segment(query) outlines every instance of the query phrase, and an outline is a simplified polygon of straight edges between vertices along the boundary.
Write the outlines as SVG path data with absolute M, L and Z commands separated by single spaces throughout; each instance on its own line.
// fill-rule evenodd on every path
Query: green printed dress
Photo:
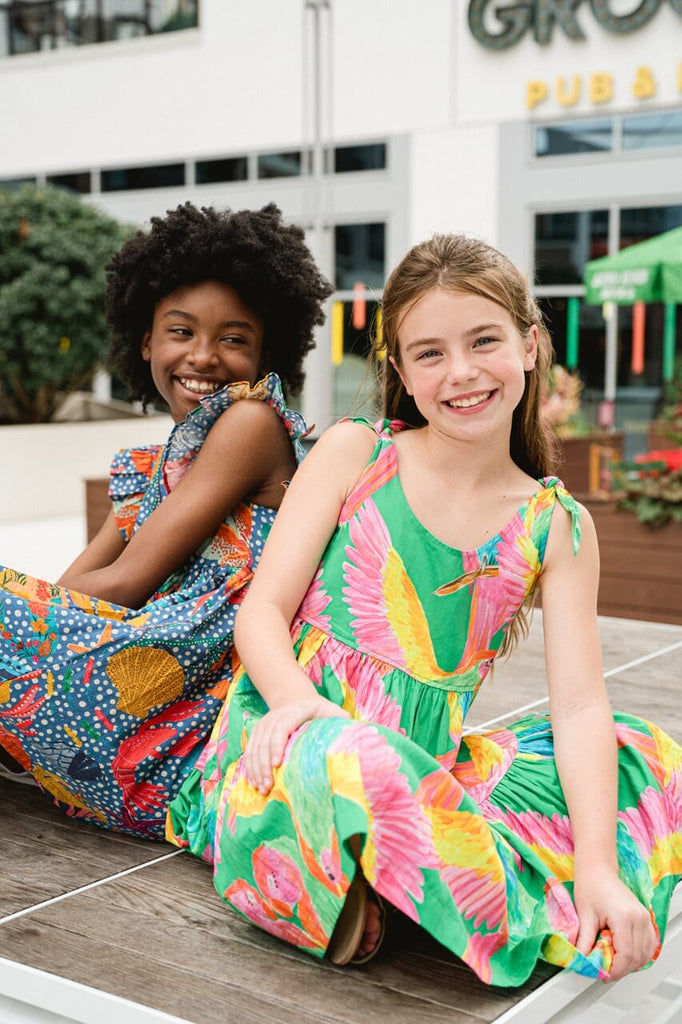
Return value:
M 374 454 L 350 496 L 291 629 L 297 660 L 323 695 L 353 716 L 309 721 L 292 734 L 267 796 L 247 783 L 240 758 L 251 728 L 268 709 L 243 669 L 239 668 L 208 745 L 169 810 L 168 837 L 213 864 L 215 887 L 227 904 L 260 927 L 316 956 L 323 956 L 356 868 L 349 837 L 361 835 L 361 871 L 375 890 L 469 964 L 482 980 L 497 985 L 520 985 L 540 958 L 591 977 L 608 977 L 613 951 L 609 932 L 603 931 L 588 957 L 574 949 L 579 924 L 572 900 L 573 849 L 570 823 L 555 764 L 551 724 L 546 714 L 533 715 L 491 733 L 462 735 L 466 715 L 519 608 L 538 583 L 552 514 L 558 501 L 572 517 L 575 551 L 580 543 L 579 508 L 556 478 L 545 478 L 500 533 L 476 550 L 459 551 L 440 542 L 413 516 L 401 488 L 393 436 L 400 424 L 378 423 Z M 619 778 L 618 854 L 622 878 L 650 912 L 662 937 L 671 893 L 682 871 L 682 750 L 654 724 L 618 714 Z
M 0 566 L 0 743 L 69 814 L 102 827 L 149 838 L 163 838 L 167 806 L 190 771 L 210 732 L 232 678 L 233 622 L 277 512 L 246 500 L 235 507 L 216 531 L 159 589 L 141 609 L 125 608 Z M 167 445 L 121 450 L 112 462 L 109 492 L 120 532 L 127 542 L 191 467 L 213 422 L 236 401 L 262 400 L 275 409 L 286 426 L 298 460 L 304 456 L 300 440 L 306 429 L 300 414 L 286 408 L 278 376 L 270 373 L 252 388 L 246 383 L 234 383 L 200 399 L 199 406 L 173 427 Z

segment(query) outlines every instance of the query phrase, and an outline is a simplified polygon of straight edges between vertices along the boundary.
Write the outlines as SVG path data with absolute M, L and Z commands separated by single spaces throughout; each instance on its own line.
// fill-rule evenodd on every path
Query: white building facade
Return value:
M 11 187 L 26 179 L 69 186 L 123 221 L 141 223 L 184 201 L 243 209 L 276 201 L 288 219 L 302 224 L 345 309 L 342 343 L 325 328 L 310 364 L 303 411 L 320 427 L 346 411 L 343 367 L 366 351 L 369 320 L 386 275 L 410 245 L 436 231 L 470 232 L 500 246 L 534 279 L 552 328 L 558 360 L 579 367 L 596 409 L 603 396 L 616 400 L 616 424 L 625 428 L 632 451 L 643 448 L 643 424 L 653 413 L 671 362 L 663 351 L 662 309 L 648 307 L 645 373 L 633 374 L 630 363 L 630 310 L 610 311 L 580 303 L 584 262 L 682 223 L 682 0 L 316 0 L 0 0 L 0 186 Z M 362 327 L 362 304 L 351 305 L 361 283 L 369 300 Z

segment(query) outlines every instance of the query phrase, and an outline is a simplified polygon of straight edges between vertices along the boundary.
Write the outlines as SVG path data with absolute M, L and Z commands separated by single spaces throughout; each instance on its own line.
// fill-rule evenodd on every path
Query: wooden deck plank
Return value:
M 150 864 L 172 848 L 106 832 L 66 817 L 35 789 L 0 780 L 3 826 L 0 841 L 4 884 L 0 893 L 0 913 L 7 915 L 104 878 L 104 883 L 2 924 L 2 954 L 11 960 L 182 1017 L 196 1024 L 265 1024 L 362 1023 L 367 1024 L 486 1024 L 507 1013 L 554 972 L 544 964 L 523 989 L 496 989 L 483 985 L 469 969 L 413 924 L 399 917 L 393 921 L 383 953 L 363 969 L 341 969 L 316 961 L 255 928 L 226 909 L 214 892 L 209 867 L 186 854 Z M 682 736 L 681 683 L 682 646 L 630 667 L 623 667 L 682 641 L 682 627 L 603 618 L 600 623 L 607 674 L 614 707 L 652 718 L 679 740 Z M 523 648 L 484 686 L 467 721 L 473 728 L 546 697 L 541 613 L 537 614 Z M 137 873 L 111 880 L 110 875 L 143 865 Z
M 0 778 L 0 802 L 3 824 L 0 840 L 0 862 L 3 866 L 0 893 L 0 918 L 81 886 L 154 859 L 170 849 L 166 844 L 149 842 L 120 834 L 109 833 L 66 817 L 38 787 L 17 784 Z
M 94 976 L 102 989 L 202 1024 L 222 1024 L 226 1005 L 240 1008 L 234 1018 L 286 1023 L 298 1015 L 299 1008 L 312 1019 L 382 1024 L 387 1018 L 398 1024 L 449 1022 L 453 1024 L 479 1024 L 493 1020 L 518 1000 L 520 991 L 485 987 L 466 966 L 404 919 L 393 931 L 385 952 L 365 968 L 352 971 L 352 987 L 347 970 L 320 963 L 255 928 L 220 904 L 211 884 L 209 868 L 186 854 L 41 910 L 2 927 L 5 956 L 81 983 L 91 983 Z M 522 991 L 529 992 L 552 972 L 544 967 Z

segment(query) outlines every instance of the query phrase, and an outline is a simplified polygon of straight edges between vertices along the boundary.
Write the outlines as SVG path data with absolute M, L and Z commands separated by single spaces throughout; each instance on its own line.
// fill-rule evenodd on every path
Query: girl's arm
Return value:
M 655 951 L 656 937 L 648 912 L 618 877 L 616 838 L 618 773 L 616 738 L 612 713 L 604 684 L 597 616 L 597 595 L 599 579 L 599 560 L 596 533 L 589 513 L 581 508 L 582 538 L 578 554 L 572 555 L 570 516 L 557 503 L 552 520 L 541 581 L 545 652 L 557 766 L 570 817 L 574 843 L 574 899 L 580 923 L 575 946 L 585 954 L 590 951 L 601 928 L 611 929 L 615 952 L 610 978 L 614 981 L 646 963 Z
M 345 422 L 330 428 L 316 444 L 297 472 L 288 490 L 264 549 L 258 569 L 235 622 L 235 641 L 240 659 L 270 710 L 254 727 L 247 745 L 244 762 L 247 778 L 264 793 L 272 786 L 272 767 L 279 764 L 289 735 L 304 722 L 315 717 L 346 715 L 342 709 L 321 697 L 294 657 L 290 632 L 290 625 L 314 576 L 329 539 L 337 525 L 341 508 L 369 459 L 376 439 L 366 426 Z
M 72 589 L 131 608 L 140 608 L 168 576 L 182 566 L 201 544 L 213 535 L 228 514 L 238 503 L 257 494 L 270 492 L 273 497 L 295 467 L 291 443 L 285 428 L 275 411 L 261 401 L 239 401 L 226 410 L 212 426 L 192 466 L 126 545 L 116 540 L 113 513 L 85 551 L 67 570 L 58 582 Z M 271 487 L 277 476 L 277 488 Z

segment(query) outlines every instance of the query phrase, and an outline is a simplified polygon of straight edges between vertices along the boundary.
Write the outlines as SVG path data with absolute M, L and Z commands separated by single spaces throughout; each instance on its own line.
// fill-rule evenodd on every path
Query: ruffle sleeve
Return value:
M 239 400 L 250 399 L 260 400 L 273 407 L 282 420 L 290 436 L 298 463 L 303 459 L 305 452 L 300 440 L 309 432 L 302 415 L 286 406 L 279 375 L 270 372 L 252 387 L 246 382 L 238 382 L 227 385 L 213 394 L 200 398 L 198 407 L 194 409 L 173 429 L 167 447 L 166 457 L 168 461 L 179 461 L 192 452 L 198 452 L 211 426 L 225 410 Z
M 127 542 L 130 539 L 140 506 L 162 454 L 163 446 L 153 445 L 139 448 L 120 449 L 114 456 L 110 467 L 109 494 L 113 507 L 117 525 Z

